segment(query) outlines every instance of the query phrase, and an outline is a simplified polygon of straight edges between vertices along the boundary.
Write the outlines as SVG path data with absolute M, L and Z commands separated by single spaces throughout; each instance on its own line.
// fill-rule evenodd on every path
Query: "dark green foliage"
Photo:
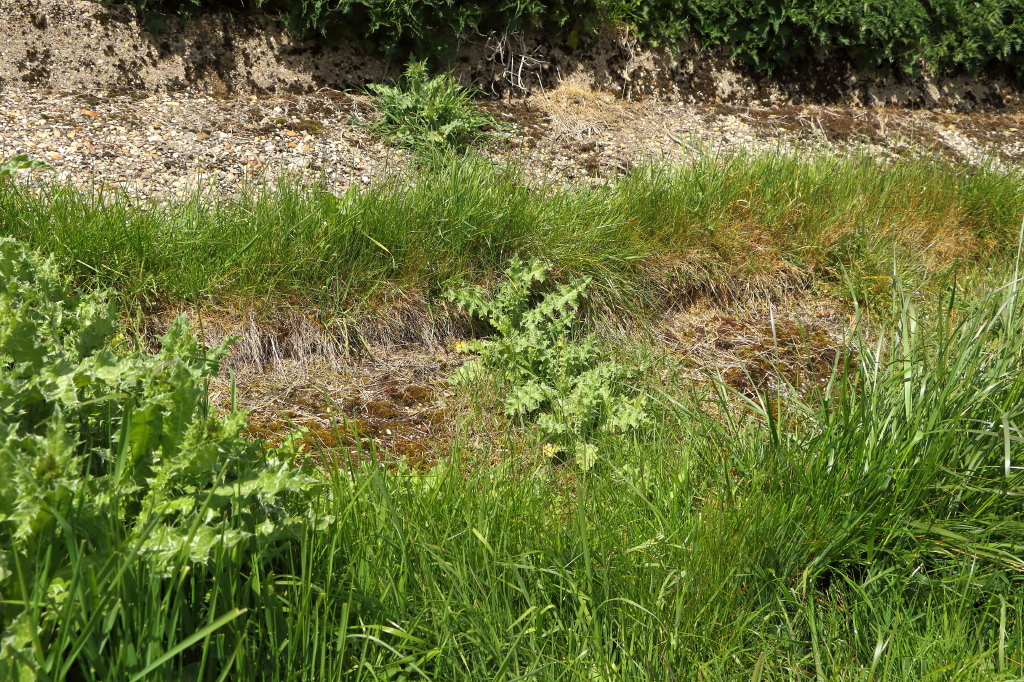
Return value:
M 812 56 L 825 48 L 833 48 L 862 68 L 885 71 L 892 69 L 912 74 L 925 65 L 936 71 L 976 71 L 985 65 L 1003 63 L 1019 69 L 1024 63 L 1024 3 L 1020 0 L 898 0 L 890 3 L 883 0 L 823 2 L 813 0 L 635 0 L 622 3 L 623 20 L 635 25 L 640 35 L 652 39 L 691 35 L 707 46 L 728 46 L 734 55 L 760 69 L 773 69 L 798 58 Z
M 410 56 L 452 58 L 460 39 L 481 32 L 506 30 L 595 31 L 604 15 L 601 5 L 604 0 L 503 0 L 497 3 L 487 3 L 476 0 L 398 0 L 393 2 L 380 0 L 132 0 L 132 4 L 143 11 L 166 11 L 190 16 L 201 11 L 257 11 L 279 14 L 283 23 L 299 35 L 322 37 L 332 42 L 354 41 L 371 51 L 404 61 Z
M 798 58 L 812 56 L 824 48 L 834 48 L 862 67 L 915 73 L 923 64 L 940 71 L 975 71 L 986 65 L 1005 64 L 1018 71 L 1024 64 L 1024 0 L 884 0 L 821 2 L 817 0 L 509 0 L 485 4 L 477 0 L 184 0 L 134 0 L 139 8 L 189 13 L 216 8 L 259 10 L 280 14 L 287 25 L 301 34 L 321 36 L 333 41 L 356 40 L 369 48 L 395 58 L 453 56 L 457 40 L 493 30 L 534 30 L 558 35 L 570 47 L 610 23 L 626 23 L 641 39 L 660 45 L 681 38 L 694 38 L 704 47 L 727 46 L 739 57 L 759 69 L 770 70 Z

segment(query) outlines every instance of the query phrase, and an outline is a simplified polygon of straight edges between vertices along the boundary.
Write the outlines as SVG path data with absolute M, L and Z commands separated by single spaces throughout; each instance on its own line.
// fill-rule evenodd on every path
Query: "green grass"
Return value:
M 853 331 L 854 363 L 820 391 L 746 397 L 715 381 L 697 386 L 675 359 L 641 336 L 615 345 L 611 357 L 635 376 L 614 389 L 645 394 L 650 421 L 627 435 L 591 434 L 599 455 L 589 471 L 545 457 L 537 425 L 506 420 L 502 381 L 487 376 L 460 389 L 469 405 L 451 449 L 429 472 L 378 466 L 376 452 L 313 452 L 338 466 L 293 468 L 294 447 L 266 448 L 240 437 L 241 415 L 213 416 L 204 393 L 213 358 L 177 329 L 156 357 L 119 353 L 111 310 L 94 296 L 71 297 L 52 267 L 35 273 L 4 249 L 0 270 L 0 441 L 0 499 L 0 676 L 58 680 L 760 680 L 1014 680 L 1024 678 L 1024 434 L 1024 303 L 1018 282 L 979 296 L 980 285 L 1001 281 L 1015 265 L 1024 203 L 1020 175 L 909 160 L 882 168 L 869 159 L 772 157 L 705 159 L 692 166 L 642 168 L 604 189 L 536 187 L 511 170 L 468 159 L 337 197 L 293 182 L 223 204 L 200 197 L 163 206 L 47 185 L 39 195 L 12 183 L 0 187 L 2 232 L 52 252 L 78 288 L 113 287 L 127 304 L 253 300 L 314 306 L 326 312 L 373 310 L 392 296 L 417 294 L 434 301 L 462 277 L 493 285 L 513 254 L 551 259 L 558 281 L 589 275 L 592 314 L 625 308 L 645 317 L 694 292 L 739 296 L 799 286 L 826 293 L 849 291 L 881 313 Z
M 449 459 L 428 472 L 381 468 L 367 452 L 360 466 L 327 467 L 318 494 L 280 491 L 256 494 L 235 470 L 267 462 L 210 419 L 200 398 L 193 411 L 181 408 L 183 395 L 195 402 L 204 366 L 189 343 L 166 343 L 162 358 L 127 360 L 130 381 L 121 382 L 78 341 L 46 342 L 56 357 L 85 353 L 78 370 L 121 389 L 111 400 L 76 402 L 43 375 L 18 384 L 21 364 L 3 366 L 4 387 L 36 413 L 66 411 L 69 439 L 18 412 L 4 412 L 0 455 L 8 480 L 39 482 L 45 495 L 14 489 L 36 503 L 0 520 L 4 624 L 18 614 L 20 627 L 5 635 L 21 648 L 20 666 L 60 672 L 75 680 L 733 680 L 1014 680 L 1024 675 L 1024 526 L 1021 517 L 1024 398 L 1024 302 L 1017 282 L 950 315 L 924 317 L 909 300 L 897 295 L 891 325 L 858 346 L 858 361 L 810 403 L 787 393 L 744 402 L 721 386 L 717 396 L 690 389 L 667 358 L 641 345 L 630 363 L 655 366 L 641 388 L 660 405 L 649 428 L 629 437 L 605 437 L 600 462 L 589 472 L 552 463 L 511 433 L 499 443 L 502 463 L 484 467 L 468 433 L 454 444 Z M 11 304 L 36 295 L 23 269 L 3 267 L 5 293 L 0 342 L 11 358 L 38 356 L 6 321 L 37 309 Z M 57 322 L 33 328 L 38 335 L 71 333 L 73 309 L 39 304 Z M 252 530 L 264 514 L 287 531 L 241 537 L 231 531 Z M 137 504 L 139 488 L 165 488 L 167 506 Z M 185 447 L 171 455 L 165 440 L 195 416 Z M 152 536 L 165 528 L 188 530 L 162 552 Z M 73 457 L 31 459 L 45 447 L 76 452 Z M 192 464 L 199 455 L 216 458 L 215 472 Z M 206 523 L 222 530 L 223 540 L 197 533 Z M 53 363 L 55 376 L 69 376 L 66 360 Z M 144 481 L 146 461 L 162 473 Z M 152 441 L 148 428 L 168 434 Z
M 273 189 L 257 184 L 242 198 L 222 203 L 199 195 L 162 206 L 136 202 L 115 193 L 90 194 L 51 184 L 38 193 L 0 187 L 0 232 L 55 254 L 80 283 L 114 287 L 130 305 L 251 299 L 314 306 L 330 314 L 364 314 L 398 292 L 433 300 L 458 279 L 492 282 L 512 255 L 549 259 L 562 277 L 591 276 L 594 305 L 648 315 L 685 296 L 712 291 L 723 297 L 806 288 L 847 295 L 847 280 L 860 299 L 888 301 L 894 271 L 912 287 L 941 286 L 954 274 L 962 278 L 983 273 L 1012 249 L 1024 202 L 1020 172 L 998 172 L 925 160 L 905 160 L 883 167 L 869 158 L 770 156 L 701 157 L 689 165 L 643 167 L 604 188 L 566 188 L 529 183 L 514 167 L 499 167 L 474 158 L 436 163 L 339 196 L 305 184 L 285 182 Z

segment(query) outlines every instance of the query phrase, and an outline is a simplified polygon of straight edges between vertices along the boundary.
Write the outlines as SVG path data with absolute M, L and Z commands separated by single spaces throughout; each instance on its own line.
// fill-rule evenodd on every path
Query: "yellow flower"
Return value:
M 563 451 L 563 447 L 550 443 L 545 443 L 542 448 L 542 452 L 545 457 L 553 457 Z

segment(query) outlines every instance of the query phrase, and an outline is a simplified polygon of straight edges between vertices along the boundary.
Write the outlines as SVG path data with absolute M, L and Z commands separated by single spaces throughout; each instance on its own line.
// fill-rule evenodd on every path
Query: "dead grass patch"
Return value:
M 446 377 L 463 359 L 452 355 L 410 352 L 388 353 L 381 352 L 372 360 L 354 361 L 342 367 L 289 361 L 268 372 L 250 371 L 235 376 L 235 397 L 238 407 L 249 410 L 248 433 L 276 444 L 296 426 L 305 430 L 299 445 L 313 458 L 330 457 L 358 465 L 375 457 L 383 463 L 395 464 L 399 459 L 411 466 L 428 467 L 448 451 L 456 432 L 457 407 L 454 394 L 447 388 Z M 211 383 L 211 401 L 221 409 L 228 409 L 231 399 L 231 379 L 222 375 Z
M 501 386 L 485 381 L 469 395 L 451 390 L 446 380 L 466 358 L 453 352 L 453 346 L 428 348 L 422 344 L 375 346 L 367 344 L 361 352 L 344 353 L 342 345 L 328 337 L 307 311 L 285 307 L 275 315 L 232 312 L 208 313 L 203 316 L 203 331 L 209 344 L 236 333 L 240 337 L 219 376 L 210 381 L 210 399 L 215 408 L 227 411 L 233 403 L 247 411 L 249 436 L 277 444 L 297 427 L 303 429 L 299 445 L 309 458 L 342 467 L 375 465 L 429 468 L 458 449 L 468 470 L 498 464 L 512 449 L 525 455 L 516 465 L 530 470 L 547 467 L 541 449 L 529 445 L 530 431 L 512 424 L 501 412 Z M 683 369 L 683 376 L 706 386 L 716 374 L 739 393 L 751 398 L 795 390 L 806 398 L 823 385 L 836 368 L 856 359 L 847 335 L 853 316 L 840 299 L 809 298 L 805 291 L 794 289 L 789 296 L 775 288 L 775 299 L 750 296 L 731 305 L 721 302 L 729 296 L 699 295 L 666 315 L 656 329 L 658 338 Z M 171 316 L 166 313 L 150 326 L 164 326 Z M 622 338 L 639 338 L 634 328 Z M 198 313 L 190 310 L 189 317 L 198 325 Z M 429 324 L 429 317 L 417 320 L 417 324 Z M 549 475 L 560 477 L 556 466 Z
M 777 305 L 771 302 L 753 303 L 728 309 L 721 306 L 699 303 L 666 316 L 660 329 L 660 338 L 679 359 L 693 381 L 704 382 L 717 375 L 733 389 L 750 398 L 765 394 L 795 391 L 805 397 L 824 386 L 834 371 L 848 365 L 856 356 L 848 335 L 853 321 L 852 312 L 844 302 L 836 298 L 792 300 L 785 305 Z
M 555 139 L 566 137 L 578 140 L 615 128 L 632 123 L 643 117 L 650 106 L 643 102 L 627 102 L 606 93 L 597 92 L 571 84 L 563 84 L 555 89 L 547 92 L 540 98 L 550 119 L 550 130 Z
M 265 301 L 237 300 L 199 309 L 189 306 L 166 307 L 150 311 L 139 330 L 142 337 L 153 344 L 177 315 L 185 314 L 210 348 L 232 336 L 234 340 L 227 366 L 238 372 L 254 371 L 265 372 L 296 363 L 300 366 L 321 365 L 334 368 L 345 367 L 355 360 L 410 348 L 442 353 L 467 335 L 471 322 L 463 312 L 444 302 L 430 302 L 418 291 L 382 291 L 372 307 L 350 317 L 320 317 L 313 306 L 285 302 L 269 303 Z
M 311 308 L 290 305 L 270 306 L 241 302 L 233 306 L 159 310 L 144 321 L 142 333 L 152 346 L 177 314 L 184 313 L 210 348 L 233 336 L 235 340 L 218 377 L 210 383 L 211 402 L 220 409 L 230 409 L 234 381 L 236 406 L 249 411 L 249 434 L 276 444 L 297 425 L 306 431 L 301 444 L 311 457 L 349 457 L 354 464 L 375 454 L 383 462 L 405 461 L 409 465 L 428 466 L 450 446 L 459 409 L 453 404 L 454 394 L 446 387 L 447 376 L 466 359 L 451 352 L 455 338 L 465 338 L 465 322 L 454 311 L 427 305 L 421 296 L 406 295 L 356 320 L 319 321 Z

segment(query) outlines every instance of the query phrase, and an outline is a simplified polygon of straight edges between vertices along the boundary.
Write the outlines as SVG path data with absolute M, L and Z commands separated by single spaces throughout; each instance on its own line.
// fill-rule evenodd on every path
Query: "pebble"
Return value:
M 223 197 L 235 195 L 244 182 L 315 169 L 316 177 L 333 191 L 340 192 L 354 185 L 368 185 L 377 178 L 405 167 L 411 155 L 353 123 L 353 117 L 372 118 L 375 114 L 368 97 L 327 91 L 312 95 L 253 98 L 214 98 L 191 92 L 167 94 L 78 93 L 25 89 L 7 84 L 0 91 L 0 160 L 22 152 L 47 161 L 58 171 L 57 177 L 81 186 L 115 186 L 135 195 L 156 197 L 164 191 L 194 186 L 203 177 L 216 177 Z M 558 183 L 599 184 L 646 159 L 681 161 L 709 150 L 763 152 L 782 151 L 867 152 L 887 159 L 910 154 L 936 155 L 969 163 L 1024 164 L 1023 116 L 1019 114 L 958 114 L 905 110 L 852 110 L 818 107 L 759 109 L 714 103 L 629 102 L 593 93 L 591 105 L 569 105 L 553 96 L 501 103 L 483 103 L 514 123 L 507 143 L 492 144 L 481 153 L 496 160 L 515 159 L 529 174 Z M 31 182 L 53 176 L 34 172 Z

